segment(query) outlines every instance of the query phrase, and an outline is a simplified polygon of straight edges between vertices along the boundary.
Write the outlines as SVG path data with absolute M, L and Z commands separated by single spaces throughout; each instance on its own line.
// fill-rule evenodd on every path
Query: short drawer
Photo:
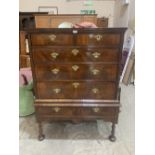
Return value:
M 37 97 L 41 99 L 116 99 L 117 85 L 117 84 L 113 82 L 109 82 L 91 81 L 85 81 L 87 82 L 81 81 L 54 81 L 52 82 L 38 82 L 36 86 L 37 86 Z
M 77 35 L 77 45 L 96 45 L 94 46 L 99 45 L 119 45 L 120 43 L 120 34 L 104 34 L 100 33 L 102 34 L 81 34 Z
M 43 107 L 36 107 L 36 114 L 40 115 L 51 116 L 64 116 L 62 117 L 67 116 L 77 117 L 92 116 L 103 116 L 114 115 L 116 111 L 119 108 L 109 107 L 56 107 L 50 106 L 46 107 L 42 106 Z
M 119 57 L 119 53 L 117 48 L 104 48 L 98 47 L 94 48 L 90 48 L 84 47 L 86 48 L 76 47 L 33 47 L 32 50 L 34 61 L 35 63 L 46 62 L 118 62 Z
M 32 46 L 35 45 L 72 45 L 73 43 L 73 35 L 67 34 L 34 34 L 32 35 L 31 36 L 31 40 Z
M 38 80 L 78 80 L 85 80 L 90 79 L 110 81 L 115 81 L 117 80 L 118 66 L 119 65 L 113 64 L 105 64 L 99 63 L 101 64 L 89 63 L 83 63 L 85 64 L 79 63 L 65 63 L 61 64 L 36 64 L 35 67 L 35 71 L 37 79 Z

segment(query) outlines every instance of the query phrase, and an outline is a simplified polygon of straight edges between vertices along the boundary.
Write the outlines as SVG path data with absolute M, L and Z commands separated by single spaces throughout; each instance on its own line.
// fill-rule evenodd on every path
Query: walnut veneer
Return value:
M 121 54 L 123 43 L 125 28 L 107 28 L 85 29 L 62 29 L 54 28 L 52 29 L 38 29 L 29 31 L 28 35 L 30 48 L 31 64 L 33 73 L 35 94 L 36 100 L 35 99 L 36 116 L 39 126 L 39 139 L 41 140 L 45 137 L 43 136 L 41 121 L 70 120 L 74 122 L 102 119 L 106 121 L 112 122 L 112 131 L 109 138 L 111 141 L 115 141 L 115 137 L 114 133 L 115 129 L 115 125 L 118 121 L 120 102 L 120 91 L 119 84 L 120 72 Z

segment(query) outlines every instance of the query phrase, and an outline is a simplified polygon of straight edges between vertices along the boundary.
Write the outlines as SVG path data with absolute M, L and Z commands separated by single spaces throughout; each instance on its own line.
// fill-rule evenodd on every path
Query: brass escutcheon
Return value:
M 99 41 L 102 39 L 102 35 L 98 35 L 100 34 L 96 35 L 95 36 L 96 40 Z
M 100 108 L 96 107 L 94 108 L 92 108 L 94 112 L 97 112 L 95 113 L 99 112 Z
M 94 74 L 92 75 L 95 75 L 99 74 L 100 71 L 97 69 L 93 69 L 90 71 Z
M 100 55 L 100 53 L 96 52 L 95 52 L 92 54 L 94 58 L 98 58 Z
M 55 41 L 56 37 L 57 36 L 53 34 L 49 36 L 49 37 L 51 41 Z
M 79 66 L 77 65 L 73 65 L 72 68 L 75 72 L 76 71 L 79 69 Z
M 60 88 L 56 88 L 52 90 L 57 94 L 61 92 L 61 89 Z
M 92 91 L 95 95 L 96 94 L 99 92 L 98 88 L 93 88 Z
M 73 48 L 72 53 L 75 57 L 79 52 L 79 50 L 77 49 L 74 49 Z
M 52 53 L 51 54 L 52 58 L 56 59 L 59 54 L 60 53 L 54 52 Z
M 59 70 L 58 68 L 55 68 L 51 70 L 53 74 L 58 74 Z
M 59 112 L 61 109 L 62 108 L 56 107 L 55 108 L 51 108 L 56 112 Z
M 71 84 L 75 87 L 73 88 L 77 88 L 80 84 L 77 82 L 75 82 Z

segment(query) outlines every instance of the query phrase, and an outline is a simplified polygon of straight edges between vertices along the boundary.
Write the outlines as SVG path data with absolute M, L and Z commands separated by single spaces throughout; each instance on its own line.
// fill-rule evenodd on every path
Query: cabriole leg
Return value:
M 111 142 L 115 142 L 116 141 L 115 132 L 115 123 L 112 123 L 112 127 L 111 134 L 109 137 L 109 139 Z

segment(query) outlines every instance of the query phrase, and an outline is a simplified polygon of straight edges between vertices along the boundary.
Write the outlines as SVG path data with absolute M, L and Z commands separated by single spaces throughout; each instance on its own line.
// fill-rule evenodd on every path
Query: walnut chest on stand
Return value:
M 120 90 L 119 86 L 120 72 L 121 59 L 125 28 L 98 28 L 90 29 L 86 28 L 82 29 L 76 29 L 68 28 L 64 29 L 53 28 L 49 29 L 40 29 L 30 30 L 28 33 L 30 52 L 32 70 L 34 83 L 36 118 L 39 125 L 39 140 L 44 140 L 44 135 L 42 129 L 42 121 L 61 121 L 70 120 L 74 122 L 102 119 L 112 123 L 112 130 L 109 138 L 111 141 L 115 141 L 115 125 L 118 121 L 119 110 L 120 106 Z

